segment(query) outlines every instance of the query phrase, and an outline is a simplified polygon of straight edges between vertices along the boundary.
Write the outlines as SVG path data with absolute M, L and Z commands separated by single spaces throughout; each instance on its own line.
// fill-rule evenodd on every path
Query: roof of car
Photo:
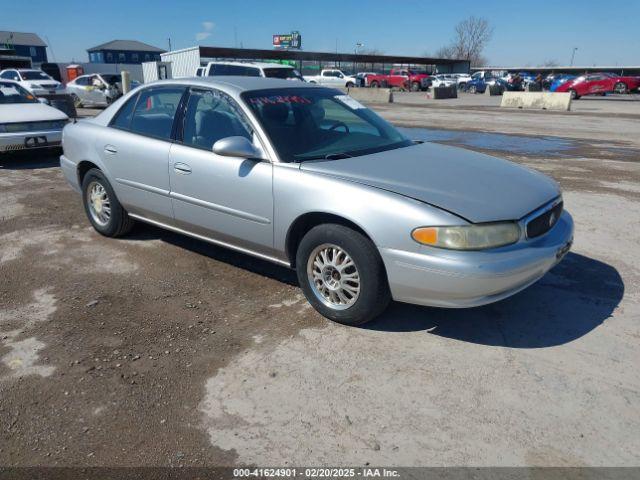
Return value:
M 261 62 L 245 62 L 223 61 L 213 61 L 207 63 L 214 64 L 235 65 L 242 66 L 246 66 L 260 68 L 286 68 L 291 69 L 296 68 L 291 66 L 277 63 Z
M 298 81 L 272 78 L 245 76 L 212 76 L 208 77 L 196 77 L 166 80 L 162 80 L 154 83 L 154 85 L 169 84 L 180 84 L 200 86 L 209 86 L 230 89 L 234 90 L 238 92 L 269 89 L 288 88 L 323 88 L 315 84 Z

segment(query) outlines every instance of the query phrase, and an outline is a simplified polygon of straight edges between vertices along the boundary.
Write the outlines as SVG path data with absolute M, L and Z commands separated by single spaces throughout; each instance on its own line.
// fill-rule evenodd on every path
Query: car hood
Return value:
M 301 170 L 328 175 L 382 189 L 416 199 L 456 214 L 471 222 L 476 223 L 519 219 L 560 195 L 559 187 L 555 181 L 540 173 L 505 160 L 459 148 L 432 143 L 425 143 L 374 154 L 337 160 L 306 161 L 301 164 Z
M 8 123 L 29 122 L 40 121 L 65 120 L 69 117 L 61 111 L 47 105 L 39 103 L 27 103 L 25 104 L 6 104 L 0 105 L 0 123 Z

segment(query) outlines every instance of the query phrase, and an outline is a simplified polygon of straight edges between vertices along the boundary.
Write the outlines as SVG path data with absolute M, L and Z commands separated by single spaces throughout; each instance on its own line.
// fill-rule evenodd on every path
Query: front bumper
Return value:
M 0 133 L 0 152 L 9 152 L 59 147 L 61 146 L 62 134 L 62 129 L 57 130 L 32 131 L 26 132 Z
M 486 251 L 455 251 L 426 247 L 419 253 L 383 248 L 379 249 L 386 268 L 393 300 L 421 305 L 454 308 L 474 307 L 502 300 L 522 290 L 538 280 L 560 261 L 569 250 L 573 239 L 573 219 L 566 210 L 552 229 L 544 235 L 532 240 L 522 241 L 510 246 Z

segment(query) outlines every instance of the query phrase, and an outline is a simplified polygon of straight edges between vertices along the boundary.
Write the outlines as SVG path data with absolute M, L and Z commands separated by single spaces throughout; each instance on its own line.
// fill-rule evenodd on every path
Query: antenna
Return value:
M 53 47 L 48 37 L 49 36 L 45 36 L 48 46 L 51 51 L 52 57 L 54 62 L 57 62 L 54 50 L 53 51 Z

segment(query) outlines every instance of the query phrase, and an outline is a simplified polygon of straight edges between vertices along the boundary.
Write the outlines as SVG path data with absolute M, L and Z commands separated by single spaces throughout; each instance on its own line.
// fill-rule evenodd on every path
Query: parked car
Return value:
M 467 74 L 454 74 L 456 77 L 458 88 L 464 89 L 464 88 L 469 81 L 471 81 L 471 75 Z
M 580 76 L 572 80 L 566 82 L 556 88 L 555 92 L 570 92 L 573 99 L 578 99 L 583 96 L 588 95 L 612 93 L 624 94 L 635 90 L 640 87 L 640 77 L 620 76 L 607 73 L 593 73 Z
M 473 78 L 464 85 L 464 91 L 472 94 L 479 93 L 485 93 L 487 88 L 488 84 L 484 79 L 485 78 L 477 77 Z
M 319 75 L 308 76 L 304 76 L 304 79 L 308 82 L 325 86 L 342 87 L 352 87 L 357 86 L 358 81 L 355 76 L 348 75 L 337 69 L 325 69 L 321 71 Z
M 431 86 L 436 88 L 441 86 L 447 87 L 457 85 L 457 79 L 451 75 L 443 74 L 438 74 L 431 77 Z
M 356 84 L 357 86 L 366 87 L 370 86 L 369 83 L 369 77 L 378 75 L 378 73 L 374 72 L 358 72 L 355 76 L 356 80 Z
M 559 86 L 568 81 L 575 79 L 576 77 L 575 75 L 566 74 L 562 74 L 558 75 L 554 75 L 548 89 L 552 92 L 556 91 Z
M 369 76 L 368 80 L 372 88 L 385 87 L 394 87 L 406 90 L 416 91 L 427 90 L 432 84 L 431 76 L 425 73 L 407 69 L 391 69 L 389 74 L 379 74 Z
M 558 184 L 545 175 L 505 160 L 449 146 L 411 141 L 376 114 L 339 90 L 272 79 L 240 77 L 218 81 L 214 78 L 167 80 L 146 85 L 116 101 L 98 116 L 64 128 L 61 167 L 68 182 L 81 196 L 89 221 L 99 233 L 113 238 L 128 233 L 136 219 L 296 269 L 305 298 L 323 315 L 340 323 L 357 324 L 371 320 L 385 309 L 390 300 L 443 307 L 471 307 L 507 298 L 538 280 L 566 254 L 572 242 L 573 221 L 564 209 Z
M 122 95 L 122 74 L 104 73 L 90 74 L 80 76 L 67 83 L 67 93 L 71 95 L 74 101 L 75 107 L 88 106 L 107 106 Z M 135 88 L 141 84 L 136 81 L 131 81 L 131 88 Z
M 65 90 L 64 85 L 40 70 L 30 69 L 5 69 L 0 72 L 0 80 L 11 80 L 19 83 L 22 87 L 36 96 L 64 94 Z
M 57 109 L 51 107 L 40 101 L 30 92 L 25 89 L 17 82 L 6 80 L 0 80 L 0 154 L 11 152 L 33 149 L 59 147 L 61 143 L 62 130 L 68 119 L 67 115 Z
M 214 62 L 209 62 L 204 68 L 201 75 L 196 71 L 196 76 L 248 76 L 258 77 L 277 78 L 298 81 L 305 81 L 296 69 L 290 66 L 276 63 L 250 62 L 236 62 L 216 61 Z

